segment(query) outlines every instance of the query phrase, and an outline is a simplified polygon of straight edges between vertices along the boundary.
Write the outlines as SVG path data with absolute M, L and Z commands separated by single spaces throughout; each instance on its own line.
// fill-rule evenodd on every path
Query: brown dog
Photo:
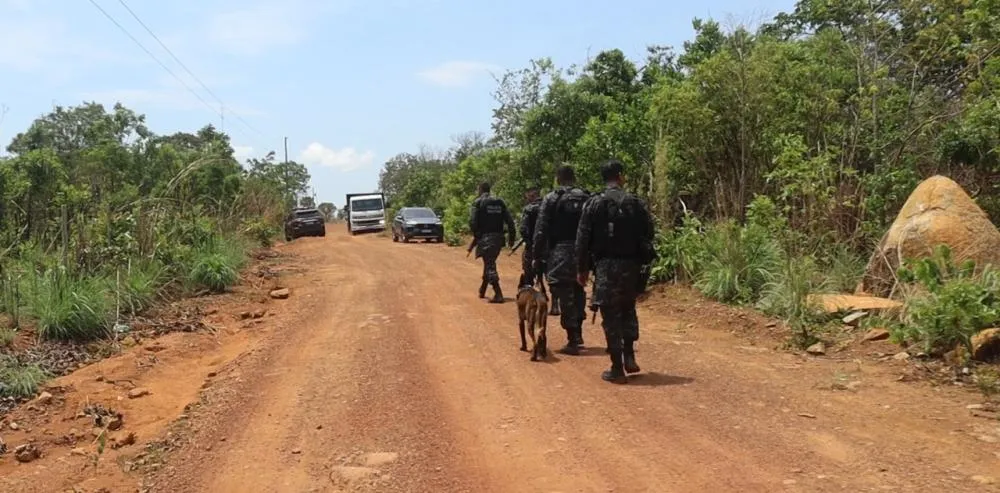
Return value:
M 516 301 L 518 309 L 519 327 L 521 342 L 521 351 L 527 351 L 527 343 L 525 335 L 526 328 L 533 342 L 531 361 L 545 360 L 547 353 L 546 345 L 547 339 L 546 334 L 548 310 L 548 298 L 543 284 L 541 284 L 540 291 L 531 286 L 524 286 L 519 289 Z

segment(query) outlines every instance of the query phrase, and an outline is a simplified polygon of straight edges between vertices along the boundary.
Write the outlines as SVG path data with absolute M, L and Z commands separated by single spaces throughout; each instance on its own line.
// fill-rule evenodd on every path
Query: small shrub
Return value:
M 754 227 L 758 227 L 775 237 L 782 235 L 788 231 L 788 222 L 777 206 L 769 197 L 762 195 L 757 195 L 747 207 L 747 224 Z
M 844 244 L 834 244 L 827 249 L 827 253 L 823 254 L 821 264 L 826 275 L 828 288 L 840 292 L 854 292 L 864 273 L 866 263 L 864 259 Z
M 131 265 L 127 270 L 117 272 L 116 284 L 115 288 L 119 296 L 118 300 L 122 312 L 130 314 L 139 314 L 152 306 L 160 296 L 160 290 L 166 280 L 166 272 L 161 264 L 154 262 L 146 262 L 141 264 Z
M 688 282 L 696 278 L 706 258 L 705 237 L 703 225 L 695 216 L 689 214 L 683 217 L 681 226 L 673 230 L 658 234 L 656 241 L 657 258 L 651 269 L 651 282 L 662 282 L 672 280 L 679 282 Z
M 919 344 L 928 352 L 947 351 L 961 343 L 971 350 L 971 337 L 981 330 L 994 326 L 1000 319 L 1000 275 L 990 267 L 977 274 L 973 263 L 967 262 L 960 267 L 953 265 L 948 247 L 942 246 L 937 249 L 932 257 L 906 263 L 899 271 L 900 280 L 905 283 L 917 283 L 916 289 L 911 289 L 905 300 L 903 323 L 894 330 L 893 337 L 898 342 L 911 342 Z
M 38 321 L 39 334 L 43 339 L 67 341 L 86 341 L 98 339 L 107 335 L 111 309 L 105 280 L 91 277 L 73 277 L 62 268 L 52 269 L 37 277 L 32 288 L 30 299 L 30 311 Z
M 238 272 L 233 266 L 229 259 L 225 255 L 218 253 L 211 253 L 200 256 L 195 260 L 190 274 L 191 280 L 199 286 L 206 288 L 215 293 L 223 292 L 229 287 L 236 283 L 238 279 Z
M 223 292 L 238 281 L 239 273 L 246 261 L 246 247 L 237 241 L 215 240 L 207 245 L 194 251 L 189 274 L 189 279 L 197 287 L 204 288 L 216 293 Z
M 977 387 L 986 399 L 989 400 L 1000 393 L 1000 373 L 994 368 L 985 366 L 981 366 L 976 370 L 974 378 Z
M 273 246 L 273 239 L 280 233 L 280 229 L 269 221 L 259 219 L 255 219 L 246 223 L 243 229 L 243 234 L 252 239 L 261 246 L 266 248 Z
M 13 329 L 9 328 L 0 328 L 0 348 L 11 348 L 17 336 L 17 331 Z
M 794 257 L 786 260 L 774 280 L 767 283 L 763 290 L 763 297 L 758 303 L 758 307 L 767 314 L 783 318 L 793 331 L 793 344 L 801 348 L 807 347 L 819 340 L 812 334 L 812 328 L 824 321 L 821 310 L 809 301 L 809 295 L 824 288 L 824 283 L 814 260 L 810 257 Z
M 37 394 L 40 385 L 48 379 L 49 375 L 36 365 L 23 365 L 11 357 L 0 358 L 0 396 L 19 398 L 29 398 Z
M 774 274 L 780 267 L 782 253 L 779 246 L 764 229 L 756 226 L 741 227 L 733 222 L 721 223 L 710 231 L 705 240 L 706 251 L 704 264 L 694 285 L 705 295 L 720 301 L 734 303 L 751 303 L 757 301 L 764 286 L 774 278 Z
M 459 246 L 463 244 L 463 239 L 461 235 L 449 230 L 445 234 L 445 243 L 449 246 L 455 247 Z

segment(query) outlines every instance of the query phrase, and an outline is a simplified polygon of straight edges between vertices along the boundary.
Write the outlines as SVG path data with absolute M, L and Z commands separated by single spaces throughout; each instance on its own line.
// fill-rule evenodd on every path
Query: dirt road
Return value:
M 965 405 L 976 401 L 975 394 L 895 381 L 905 362 L 874 363 L 846 358 L 810 358 L 754 345 L 722 328 L 693 323 L 705 305 L 692 305 L 679 314 L 676 301 L 654 300 L 641 306 L 638 357 L 644 373 L 623 387 L 603 383 L 598 375 L 607 365 L 601 333 L 587 321 L 584 335 L 589 351 L 580 357 L 558 356 L 533 364 L 519 348 L 514 304 L 491 305 L 474 298 L 480 267 L 461 250 L 434 244 L 396 244 L 381 236 L 349 236 L 337 230 L 324 239 L 301 239 L 286 247 L 308 271 L 286 282 L 292 289 L 289 319 L 221 372 L 190 419 L 198 423 L 186 447 L 173 453 L 148 485 L 157 492 L 655 492 L 994 491 L 991 480 L 1000 477 L 999 423 L 969 416 Z M 517 261 L 504 255 L 500 267 L 505 287 L 516 278 Z M 556 318 L 550 318 L 552 346 L 564 342 Z M 841 380 L 853 382 L 846 391 L 833 384 Z

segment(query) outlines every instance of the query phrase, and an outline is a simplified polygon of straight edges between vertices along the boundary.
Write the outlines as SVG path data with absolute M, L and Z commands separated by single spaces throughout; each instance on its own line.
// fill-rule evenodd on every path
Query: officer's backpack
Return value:
M 606 238 L 606 244 L 611 251 L 621 255 L 633 256 L 643 264 L 649 263 L 654 259 L 655 251 L 650 244 L 640 238 L 641 232 L 645 225 L 641 223 L 646 219 L 640 217 L 639 203 L 637 199 L 629 197 L 627 193 L 619 189 L 611 189 L 604 192 L 603 200 L 607 216 L 607 223 L 601 229 Z
M 579 219 L 582 215 L 583 207 L 586 202 L 589 198 L 588 194 L 580 189 L 573 188 L 568 190 L 564 189 L 556 192 L 558 196 L 556 203 L 556 207 L 557 215 L 561 221 L 565 220 L 572 223 L 578 223 Z

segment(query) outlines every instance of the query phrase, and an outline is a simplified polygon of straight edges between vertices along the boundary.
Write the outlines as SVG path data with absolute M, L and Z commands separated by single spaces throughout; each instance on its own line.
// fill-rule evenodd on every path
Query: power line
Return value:
M 214 113 L 216 113 L 216 109 L 179 77 L 167 66 L 154 55 L 123 26 L 94 0 L 87 0 L 96 8 L 108 19 L 114 24 L 151 58 L 193 95 L 203 104 Z
M 222 100 L 199 78 L 188 68 L 142 20 L 130 7 L 124 0 L 117 0 L 145 30 L 171 57 L 178 65 L 182 68 L 210 95 L 218 102 L 223 112 L 226 110 L 226 106 Z M 262 133 L 247 122 L 237 113 L 228 107 L 228 113 L 236 118 L 248 128 L 257 133 L 263 137 Z

